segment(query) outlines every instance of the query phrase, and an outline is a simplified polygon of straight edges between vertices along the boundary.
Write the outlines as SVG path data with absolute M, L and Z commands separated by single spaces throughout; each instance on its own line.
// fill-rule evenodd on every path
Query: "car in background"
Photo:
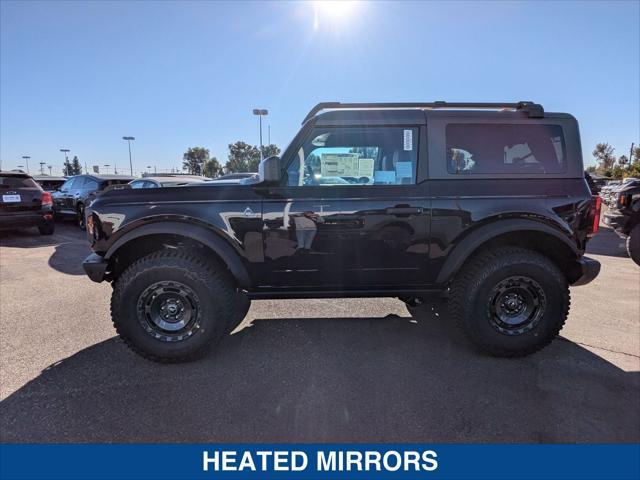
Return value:
M 617 189 L 615 199 L 610 208 L 605 214 L 602 221 L 608 226 L 614 229 L 617 234 L 626 241 L 626 245 L 629 256 L 636 264 L 640 265 L 640 180 L 634 179 L 626 182 Z
M 164 175 L 162 176 L 149 176 L 133 180 L 129 184 L 130 188 L 137 189 L 171 187 L 185 186 L 190 185 L 199 184 L 210 181 L 207 177 L 186 175 Z
M 61 177 L 46 175 L 37 175 L 32 178 L 41 186 L 43 190 L 51 193 L 57 190 L 64 184 L 68 177 Z
M 224 175 L 208 181 L 207 184 L 247 184 L 254 183 L 258 182 L 260 178 L 258 173 L 250 172 L 241 172 L 239 173 L 232 173 Z
M 56 192 L 52 193 L 53 203 L 53 210 L 56 218 L 61 219 L 68 217 L 74 218 L 81 229 L 85 230 L 85 209 L 87 205 L 101 193 L 106 190 L 125 185 L 135 179 L 130 176 L 114 175 L 84 174 L 69 178 Z
M 53 216 L 51 193 L 44 191 L 38 183 L 29 174 L 13 172 L 0 172 L 0 229 L 4 230 L 27 227 L 37 227 L 41 235 L 50 235 L 54 233 L 55 227 Z

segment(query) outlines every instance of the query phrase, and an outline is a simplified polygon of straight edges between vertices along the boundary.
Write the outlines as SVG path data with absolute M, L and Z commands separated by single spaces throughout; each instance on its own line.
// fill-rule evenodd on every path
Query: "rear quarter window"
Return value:
M 566 146 L 562 127 L 558 125 L 526 124 L 449 124 L 446 128 L 446 141 L 447 173 L 454 174 L 548 174 L 564 173 L 566 169 Z

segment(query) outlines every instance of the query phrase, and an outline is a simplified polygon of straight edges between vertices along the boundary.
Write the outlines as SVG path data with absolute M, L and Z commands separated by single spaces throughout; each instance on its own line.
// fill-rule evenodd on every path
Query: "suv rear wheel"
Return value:
M 508 357 L 524 356 L 539 350 L 551 342 L 561 330 L 568 314 L 570 302 L 568 283 L 562 272 L 550 259 L 536 252 L 516 247 L 506 247 L 480 254 L 467 262 L 454 281 L 449 302 L 450 310 L 457 324 L 472 343 L 482 351 L 495 356 Z
M 115 281 L 111 304 L 112 319 L 117 332 L 129 347 L 146 358 L 162 362 L 180 362 L 194 360 L 206 354 L 210 347 L 223 337 L 232 322 L 237 321 L 236 306 L 236 292 L 233 280 L 225 267 L 193 252 L 176 250 L 164 250 L 147 255 L 134 263 Z
M 626 241 L 626 246 L 629 257 L 638 265 L 640 265 L 640 223 L 638 223 L 631 231 Z

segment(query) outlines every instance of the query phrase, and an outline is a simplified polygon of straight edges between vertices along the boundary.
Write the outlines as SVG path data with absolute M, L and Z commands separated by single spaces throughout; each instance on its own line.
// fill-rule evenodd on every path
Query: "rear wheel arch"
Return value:
M 478 227 L 473 231 L 468 233 L 453 249 L 449 254 L 437 277 L 437 283 L 445 283 L 451 280 L 467 261 L 481 252 L 496 248 L 510 246 L 524 248 L 538 252 L 546 256 L 556 263 L 571 283 L 577 274 L 572 267 L 573 261 L 580 257 L 581 253 L 568 237 L 557 229 L 539 221 L 524 219 L 508 219 L 497 221 Z
M 137 227 L 120 237 L 106 252 L 105 257 L 109 262 L 109 270 L 113 279 L 117 278 L 127 267 L 138 259 L 153 252 L 167 248 L 194 248 L 201 249 L 204 255 L 213 257 L 229 269 L 239 287 L 248 288 L 251 284 L 249 274 L 239 253 L 217 233 L 203 226 L 183 222 L 173 221 L 163 222 L 165 221 Z

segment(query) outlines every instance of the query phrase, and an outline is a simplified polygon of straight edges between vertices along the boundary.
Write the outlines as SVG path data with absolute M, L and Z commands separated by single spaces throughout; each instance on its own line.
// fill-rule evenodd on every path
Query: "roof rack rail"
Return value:
M 372 103 L 352 103 L 330 102 L 322 102 L 313 107 L 302 122 L 304 124 L 322 110 L 333 109 L 376 108 L 390 109 L 421 108 L 435 109 L 442 108 L 461 109 L 465 108 L 474 109 L 513 109 L 521 111 L 533 118 L 544 118 L 544 110 L 542 105 L 529 101 L 521 101 L 514 103 L 477 103 L 434 101 L 436 102 L 416 103 L 412 102 Z

